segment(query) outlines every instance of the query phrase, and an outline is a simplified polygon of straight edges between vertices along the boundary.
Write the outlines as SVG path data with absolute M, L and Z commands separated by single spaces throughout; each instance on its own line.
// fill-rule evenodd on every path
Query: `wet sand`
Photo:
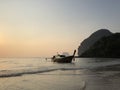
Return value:
M 25 75 L 16 77 L 0 78 L 0 90 L 120 90 L 120 73 L 117 69 L 117 71 L 111 70 L 112 71 L 108 70 L 104 69 L 104 70 L 91 71 L 85 70 L 71 70 L 63 71 L 59 70 L 57 71 L 49 72 L 34 74 Z
M 0 90 L 68 90 L 66 89 L 71 90 L 81 90 L 82 85 L 84 85 L 84 83 L 80 77 L 78 76 L 73 77 L 75 76 L 73 75 L 61 75 L 57 74 L 61 72 L 58 71 L 57 72 L 47 73 L 41 74 L 37 74 L 25 75 L 18 77 L 2 78 L 0 78 Z

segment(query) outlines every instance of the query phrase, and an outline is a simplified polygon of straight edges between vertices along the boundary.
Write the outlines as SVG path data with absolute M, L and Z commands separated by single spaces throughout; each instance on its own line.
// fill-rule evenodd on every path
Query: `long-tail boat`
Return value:
M 63 63 L 71 63 L 75 55 L 76 51 L 75 49 L 73 55 L 69 56 L 61 55 L 59 54 L 52 57 L 52 61 L 54 62 Z

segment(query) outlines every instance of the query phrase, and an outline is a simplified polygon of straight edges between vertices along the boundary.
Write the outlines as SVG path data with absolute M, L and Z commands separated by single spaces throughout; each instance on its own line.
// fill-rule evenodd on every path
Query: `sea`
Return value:
M 120 90 L 120 59 L 118 58 L 75 58 L 75 60 L 70 63 L 56 63 L 51 61 L 51 59 L 49 59 L 38 57 L 34 57 L 36 58 L 0 58 L 0 90 Z

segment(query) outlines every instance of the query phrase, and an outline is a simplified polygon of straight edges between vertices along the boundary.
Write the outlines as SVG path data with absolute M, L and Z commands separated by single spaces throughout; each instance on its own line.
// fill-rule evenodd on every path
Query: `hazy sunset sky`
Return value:
M 111 32 L 120 32 L 120 0 L 0 0 L 0 55 L 1 57 L 14 56 L 31 56 L 29 57 L 36 56 L 51 56 L 57 52 L 67 52 L 72 53 L 74 49 L 77 49 L 82 40 L 83 40 L 87 37 L 92 33 L 99 29 L 104 28 L 111 30 Z

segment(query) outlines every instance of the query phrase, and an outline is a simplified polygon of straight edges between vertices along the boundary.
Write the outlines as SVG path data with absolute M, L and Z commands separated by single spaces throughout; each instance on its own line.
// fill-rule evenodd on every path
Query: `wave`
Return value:
M 59 69 L 50 69 L 48 70 L 19 70 L 15 71 L 11 70 L 4 71 L 4 73 L 0 74 L 0 77 L 10 77 L 21 76 L 25 74 L 32 74 L 41 73 L 55 71 Z
M 53 68 L 49 69 L 47 68 L 43 69 L 39 68 L 40 69 L 36 68 L 35 69 L 29 70 L 30 69 L 24 70 L 4 70 L 0 71 L 0 78 L 8 77 L 12 77 L 21 76 L 25 74 L 31 74 L 42 73 L 55 71 L 60 70 L 62 71 L 67 70 L 79 70 L 83 68 Z
M 63 67 L 65 68 L 59 67 L 46 67 L 36 68 L 28 69 L 14 70 L 1 70 L 0 73 L 0 78 L 8 77 L 12 77 L 21 76 L 25 74 L 31 74 L 42 73 L 55 71 L 59 70 L 63 71 L 68 70 L 88 70 L 102 67 L 111 66 L 120 65 L 119 63 L 116 63 L 112 64 L 104 65 L 100 66 L 102 65 L 99 66 L 99 65 L 96 67 Z

